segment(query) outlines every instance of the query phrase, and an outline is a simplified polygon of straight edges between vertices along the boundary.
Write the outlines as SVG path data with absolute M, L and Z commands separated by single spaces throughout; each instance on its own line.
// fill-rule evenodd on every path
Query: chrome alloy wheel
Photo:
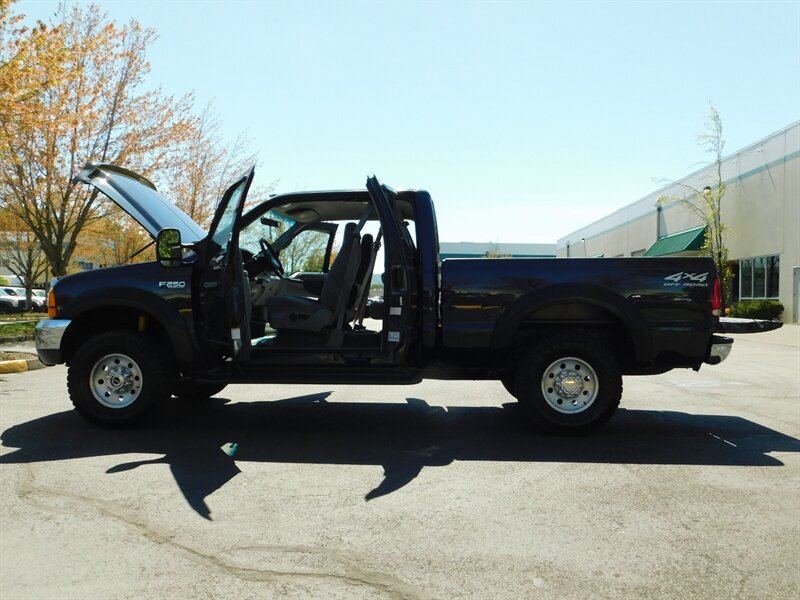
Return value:
M 143 381 L 141 369 L 134 360 L 124 354 L 109 354 L 99 359 L 92 368 L 89 380 L 89 385 L 95 399 L 104 406 L 114 409 L 126 408 L 136 401 L 140 394 Z
M 593 368 L 586 362 L 576 357 L 564 357 L 552 362 L 543 372 L 541 386 L 543 396 L 549 406 L 558 412 L 566 414 L 576 414 L 587 410 L 597 398 L 599 390 L 599 384 L 597 376 Z

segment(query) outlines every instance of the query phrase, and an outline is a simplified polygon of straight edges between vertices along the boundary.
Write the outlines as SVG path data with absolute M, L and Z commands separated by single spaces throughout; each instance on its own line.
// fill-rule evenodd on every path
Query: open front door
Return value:
M 384 298 L 386 307 L 383 334 L 383 348 L 387 349 L 386 356 L 391 364 L 402 365 L 416 337 L 417 282 L 413 259 L 414 247 L 410 238 L 393 206 L 395 192 L 378 181 L 374 175 L 367 179 L 367 188 L 379 215 L 383 232 L 385 253 Z
M 253 167 L 226 191 L 219 204 L 205 242 L 205 249 L 201 256 L 201 272 L 198 284 L 202 318 L 200 325 L 200 338 L 205 351 L 217 356 L 231 357 L 238 362 L 248 360 L 250 352 L 250 336 L 251 300 L 248 276 L 244 270 L 239 243 L 242 209 L 255 172 Z

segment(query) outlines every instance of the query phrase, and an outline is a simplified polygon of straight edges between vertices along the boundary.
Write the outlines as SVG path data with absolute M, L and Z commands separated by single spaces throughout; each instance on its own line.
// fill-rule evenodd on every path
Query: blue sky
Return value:
M 259 155 L 258 181 L 279 180 L 277 191 L 362 187 L 370 172 L 395 188 L 424 188 L 434 196 L 442 241 L 551 242 L 657 189 L 664 178 L 679 179 L 711 159 L 696 142 L 711 100 L 722 115 L 727 152 L 735 152 L 800 118 L 800 2 L 534 2 L 528 3 L 404 2 L 316 3 L 135 1 L 99 2 L 112 19 L 123 22 L 133 18 L 160 33 L 150 52 L 150 83 L 171 94 L 196 93 L 198 109 L 212 100 L 230 139 L 245 130 Z M 18 1 L 16 11 L 44 20 L 55 10 L 56 2 Z

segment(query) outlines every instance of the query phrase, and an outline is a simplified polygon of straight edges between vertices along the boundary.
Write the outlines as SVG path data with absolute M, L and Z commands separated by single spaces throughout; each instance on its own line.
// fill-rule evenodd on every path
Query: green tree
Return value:
M 729 262 L 729 251 L 727 247 L 727 227 L 722 217 L 723 200 L 726 193 L 726 186 L 722 174 L 723 151 L 725 146 L 721 116 L 712 104 L 705 120 L 705 131 L 697 137 L 699 144 L 712 155 L 714 168 L 706 186 L 701 189 L 684 184 L 678 184 L 687 191 L 686 195 L 675 198 L 662 198 L 658 201 L 662 203 L 677 201 L 680 205 L 693 212 L 706 227 L 704 244 L 701 252 L 713 259 L 720 278 L 723 305 L 727 305 L 730 299 L 730 290 L 733 277 L 733 271 Z
M 306 230 L 297 235 L 288 246 L 281 251 L 280 259 L 287 274 L 303 271 L 310 271 L 321 272 L 324 262 L 324 257 L 329 237 L 327 233 L 311 230 Z M 318 266 L 316 269 L 308 268 Z
M 303 264 L 301 270 L 305 272 L 322 272 L 324 266 L 325 252 L 325 248 L 321 247 L 313 251 L 313 252 L 306 260 Z

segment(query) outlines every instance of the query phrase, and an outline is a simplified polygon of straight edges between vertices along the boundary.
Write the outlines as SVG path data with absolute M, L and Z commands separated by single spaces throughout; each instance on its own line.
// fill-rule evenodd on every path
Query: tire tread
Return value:
M 70 361 L 67 378 L 67 386 L 72 404 L 79 414 L 92 423 L 107 427 L 121 427 L 128 426 L 141 422 L 163 400 L 168 398 L 170 376 L 169 361 L 165 360 L 157 345 L 138 332 L 125 330 L 116 330 L 96 334 L 82 343 Z M 114 352 L 129 354 L 136 361 L 143 373 L 144 380 L 141 394 L 134 403 L 125 408 L 113 409 L 102 406 L 93 396 L 88 383 L 89 373 L 100 356 Z
M 523 356 L 518 365 L 515 380 L 516 395 L 526 414 L 537 427 L 545 432 L 566 435 L 581 435 L 597 429 L 611 418 L 618 408 L 622 392 L 622 377 L 616 358 L 612 352 L 612 344 L 599 333 L 572 331 L 544 336 Z M 570 355 L 576 356 L 590 363 L 597 373 L 600 389 L 598 396 L 593 405 L 584 412 L 573 415 L 565 415 L 552 410 L 541 396 L 539 369 L 543 369 L 557 358 Z

